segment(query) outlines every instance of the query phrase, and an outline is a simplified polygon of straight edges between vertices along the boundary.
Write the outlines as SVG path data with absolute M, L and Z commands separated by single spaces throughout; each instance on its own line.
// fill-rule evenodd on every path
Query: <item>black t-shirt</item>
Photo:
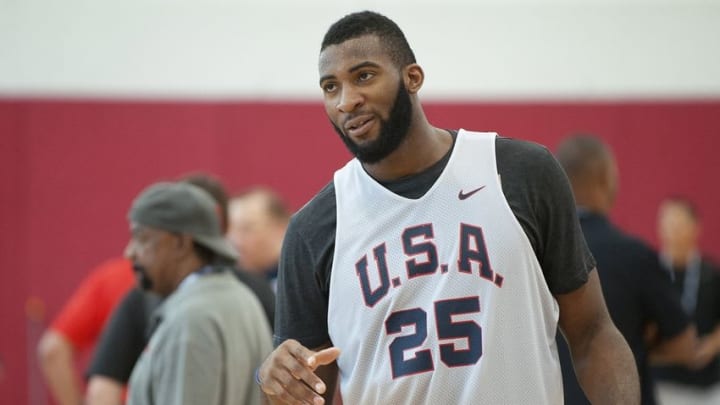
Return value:
M 652 380 L 648 370 L 647 352 L 644 339 L 645 327 L 651 323 L 656 323 L 660 337 L 666 339 L 681 333 L 688 325 L 689 321 L 680 304 L 679 297 L 671 284 L 669 275 L 661 269 L 657 254 L 638 239 L 627 235 L 610 223 L 606 217 L 590 212 L 580 211 L 580 223 L 591 251 L 597 261 L 597 269 L 603 290 L 603 295 L 611 317 L 618 329 L 626 339 L 634 355 L 640 377 L 642 404 L 647 405 L 655 403 Z M 567 346 L 562 338 L 557 338 L 563 372 L 566 403 L 570 405 L 589 404 L 576 379 Z
M 96 348 L 86 374 L 87 379 L 95 374 L 108 377 L 123 383 L 128 381 L 133 368 L 149 339 L 149 325 L 150 316 L 154 310 L 161 302 L 160 296 L 146 292 L 138 288 L 133 288 L 118 305 L 104 329 Z
M 504 194 L 514 214 L 526 233 L 541 266 L 549 289 L 554 294 L 569 293 L 587 282 L 587 273 L 594 268 L 594 261 L 585 243 L 576 217 L 574 201 L 567 177 L 551 153 L 543 146 L 529 142 L 499 137 L 496 141 L 496 160 Z M 330 182 L 292 218 L 286 234 L 281 256 L 277 295 L 275 345 L 289 338 L 296 339 L 309 348 L 318 347 L 329 342 L 327 319 L 329 288 L 335 240 L 336 205 L 334 184 Z M 421 173 L 382 184 L 391 191 L 407 198 L 418 198 L 428 191 L 443 171 L 452 153 L 452 148 L 441 160 Z M 450 131 L 455 138 L 457 131 Z
M 118 305 L 104 329 L 96 348 L 86 374 L 87 379 L 95 374 L 107 377 L 126 384 L 129 379 L 135 364 L 145 347 L 155 326 L 150 324 L 151 314 L 160 305 L 161 299 L 156 295 L 136 288 L 130 291 Z M 249 289 L 255 293 L 263 308 L 271 328 L 274 322 L 275 296 L 267 281 L 246 272 L 236 270 L 234 272 L 239 281 L 246 285 Z

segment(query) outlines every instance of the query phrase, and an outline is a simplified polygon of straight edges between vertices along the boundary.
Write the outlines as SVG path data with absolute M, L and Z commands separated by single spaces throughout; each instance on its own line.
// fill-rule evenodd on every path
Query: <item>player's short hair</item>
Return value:
M 379 38 L 385 50 L 398 67 L 403 67 L 416 62 L 415 56 L 402 31 L 397 24 L 390 19 L 378 13 L 370 11 L 363 11 L 346 15 L 331 26 L 326 33 L 323 39 L 320 52 L 324 51 L 328 46 L 340 44 L 348 40 L 353 39 L 367 35 L 374 35 Z
M 700 219 L 700 215 L 694 202 L 688 198 L 684 196 L 680 195 L 671 195 L 663 199 L 662 203 L 668 203 L 676 205 L 680 207 L 685 210 L 692 220 L 697 223 Z

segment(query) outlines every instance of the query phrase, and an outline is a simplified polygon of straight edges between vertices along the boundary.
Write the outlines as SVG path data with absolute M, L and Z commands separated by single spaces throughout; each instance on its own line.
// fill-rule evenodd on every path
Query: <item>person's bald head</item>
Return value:
M 567 174 L 573 189 L 577 204 L 585 208 L 605 214 L 609 211 L 614 202 L 617 191 L 618 181 L 617 167 L 611 149 L 598 138 L 592 135 L 574 135 L 567 138 L 558 146 L 556 154 L 558 160 Z

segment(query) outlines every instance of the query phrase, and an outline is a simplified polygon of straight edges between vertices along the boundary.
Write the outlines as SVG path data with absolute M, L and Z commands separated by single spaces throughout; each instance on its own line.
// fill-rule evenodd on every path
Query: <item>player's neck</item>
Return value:
M 451 135 L 446 131 L 432 126 L 423 118 L 419 125 L 411 125 L 407 137 L 395 152 L 379 162 L 371 164 L 363 164 L 364 169 L 374 178 L 379 181 L 390 181 L 422 172 L 440 160 L 449 150 L 452 146 L 453 140 Z

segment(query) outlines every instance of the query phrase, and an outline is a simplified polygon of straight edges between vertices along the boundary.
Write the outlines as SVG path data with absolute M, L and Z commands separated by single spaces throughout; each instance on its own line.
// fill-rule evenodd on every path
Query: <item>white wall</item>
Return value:
M 423 96 L 438 99 L 466 99 L 720 97 L 720 1 L 710 0 L 434 0 L 385 0 L 381 1 L 321 0 L 183 0 L 103 0 L 0 0 L 0 96 L 186 97 L 220 99 L 318 99 L 316 66 L 319 44 L 327 26 L 346 13 L 362 9 L 376 9 L 395 19 L 403 29 L 427 74 Z

